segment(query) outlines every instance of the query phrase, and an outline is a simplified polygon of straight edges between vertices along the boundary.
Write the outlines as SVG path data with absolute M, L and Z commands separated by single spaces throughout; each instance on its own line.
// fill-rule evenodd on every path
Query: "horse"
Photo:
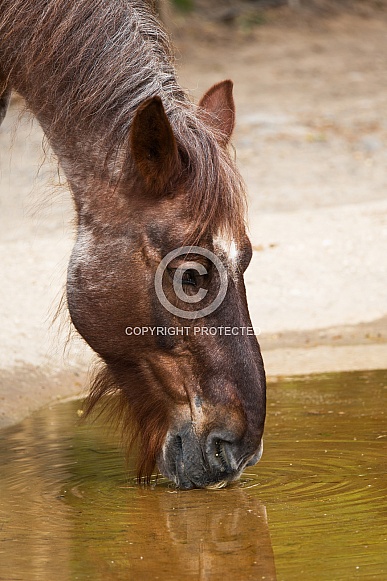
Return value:
M 0 0 L 0 119 L 4 118 L 11 90 L 18 91 L 39 123 L 66 177 L 74 202 L 77 232 L 68 267 L 66 291 L 68 309 L 73 326 L 94 351 L 101 365 L 91 384 L 85 412 L 103 408 L 120 425 L 127 449 L 138 443 L 138 480 L 148 484 L 155 469 L 182 489 L 221 487 L 238 480 L 246 467 L 254 464 L 261 458 L 266 404 L 266 389 L 264 365 L 256 336 L 252 332 L 243 276 L 253 253 L 247 233 L 245 187 L 229 148 L 235 121 L 233 84 L 229 79 L 213 85 L 196 105 L 178 83 L 170 40 L 158 18 L 154 3 L 135 0 Z

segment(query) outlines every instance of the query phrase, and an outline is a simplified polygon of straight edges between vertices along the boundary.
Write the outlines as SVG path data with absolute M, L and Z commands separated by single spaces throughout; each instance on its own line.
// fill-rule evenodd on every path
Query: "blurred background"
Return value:
M 298 0 L 158 0 L 157 6 L 176 47 L 176 64 L 180 81 L 196 101 L 213 83 L 229 77 L 234 81 L 238 123 L 234 137 L 235 155 L 247 185 L 249 200 L 249 226 L 255 255 L 245 277 L 254 327 L 261 329 L 259 336 L 269 377 L 324 371 L 383 368 L 387 365 L 387 87 L 387 2 L 383 0 L 362 1 Z M 68 258 L 74 236 L 71 198 L 60 182 L 55 161 L 46 145 L 42 149 L 42 134 L 36 122 L 21 113 L 23 105 L 16 95 L 0 132 L 0 262 L 2 281 L 0 292 L 0 395 L 1 401 L 0 424 L 5 425 L 51 398 L 79 392 L 88 384 L 86 376 L 91 354 L 79 339 L 72 339 L 64 355 L 68 328 L 65 322 L 61 331 L 51 322 L 62 295 Z M 13 389 L 13 402 L 7 395 Z

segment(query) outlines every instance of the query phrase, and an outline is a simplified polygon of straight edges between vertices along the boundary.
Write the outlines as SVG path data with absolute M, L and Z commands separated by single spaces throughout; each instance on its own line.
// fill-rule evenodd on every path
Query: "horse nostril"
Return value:
M 236 471 L 238 467 L 234 452 L 234 445 L 232 441 L 223 439 L 218 436 L 209 436 L 207 443 L 207 459 L 210 466 L 220 471 L 228 474 Z

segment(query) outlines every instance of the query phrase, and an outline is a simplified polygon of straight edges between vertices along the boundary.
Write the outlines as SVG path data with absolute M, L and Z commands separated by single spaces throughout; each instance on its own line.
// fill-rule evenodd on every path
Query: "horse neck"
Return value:
M 142 0 L 130 0 L 126 2 L 111 2 L 107 0 L 92 4 L 86 0 L 75 3 L 71 0 L 0 0 L 0 46 L 1 50 L 0 75 L 8 78 L 9 82 L 26 100 L 29 108 L 36 116 L 61 164 L 75 195 L 91 190 L 92 176 L 98 175 L 99 180 L 110 184 L 115 182 L 122 166 L 123 153 L 127 147 L 128 132 L 135 110 L 147 98 L 158 94 L 172 105 L 175 98 L 183 102 L 186 98 L 177 83 L 167 36 L 161 29 L 147 3 Z

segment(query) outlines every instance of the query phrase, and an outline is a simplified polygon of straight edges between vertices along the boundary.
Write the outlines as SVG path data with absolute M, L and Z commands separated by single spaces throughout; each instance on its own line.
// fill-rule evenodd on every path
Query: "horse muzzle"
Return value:
M 263 448 L 263 440 L 261 439 L 258 447 L 252 448 L 241 440 L 235 438 L 231 432 L 223 430 L 217 430 L 201 438 L 195 433 L 192 423 L 177 432 L 168 433 L 157 463 L 160 472 L 174 482 L 179 489 L 205 488 L 221 488 L 238 479 L 246 466 L 250 466 L 257 463 L 261 459 Z

